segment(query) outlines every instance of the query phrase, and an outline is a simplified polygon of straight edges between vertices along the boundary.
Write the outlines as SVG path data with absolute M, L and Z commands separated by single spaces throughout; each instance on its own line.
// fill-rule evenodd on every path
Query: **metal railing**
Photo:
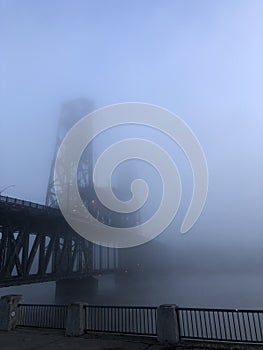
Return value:
M 50 210 L 59 211 L 55 208 L 51 207 L 33 202 L 16 198 L 12 197 L 4 196 L 0 195 L 0 202 L 5 203 L 17 205 L 19 205 L 23 207 L 28 207 L 43 210 L 49 209 Z
M 178 308 L 177 312 L 179 327 L 179 333 L 180 339 L 189 339 L 207 341 L 217 341 L 249 343 L 263 343 L 263 310 L 212 309 L 206 308 Z M 85 331 L 119 333 L 154 336 L 157 336 L 157 307 L 131 306 L 106 306 L 84 305 L 85 324 L 84 325 Z M 20 304 L 18 307 L 18 326 L 65 329 L 68 305 L 44 305 Z
M 59 329 L 65 329 L 66 323 L 67 309 L 67 305 L 43 305 L 23 304 L 19 304 L 18 307 L 18 319 L 17 326 L 28 327 L 48 328 Z
M 263 323 L 263 310 L 247 310 L 225 309 L 212 309 L 190 308 L 179 308 L 178 313 L 180 332 L 180 339 L 194 339 L 218 341 L 247 342 L 259 343 L 263 342 L 263 331 L 262 327 Z
M 127 306 L 97 306 L 85 305 L 85 325 L 86 331 L 107 332 L 134 334 L 155 336 L 157 333 L 157 307 Z

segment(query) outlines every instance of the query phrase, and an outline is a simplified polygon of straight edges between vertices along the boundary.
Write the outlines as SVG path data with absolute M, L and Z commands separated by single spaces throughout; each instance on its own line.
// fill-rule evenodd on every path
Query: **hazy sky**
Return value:
M 119 102 L 139 101 L 157 104 L 176 113 L 187 122 L 199 139 L 207 156 L 210 178 L 210 184 L 207 204 L 204 213 L 190 233 L 183 237 L 174 233 L 180 225 L 184 208 L 179 214 L 173 227 L 167 233 L 180 248 L 205 243 L 216 246 L 226 246 L 230 243 L 238 249 L 262 246 L 263 159 L 262 154 L 263 109 L 262 102 L 263 74 L 263 2 L 259 0 L 173 0 L 169 1 L 137 0 L 56 1 L 52 0 L 36 1 L 0 0 L 1 85 L 0 190 L 9 185 L 16 185 L 2 194 L 44 203 L 47 183 L 56 141 L 56 130 L 62 102 L 76 98 L 83 97 L 91 99 L 97 107 Z M 190 176 L 188 189 L 192 187 Z

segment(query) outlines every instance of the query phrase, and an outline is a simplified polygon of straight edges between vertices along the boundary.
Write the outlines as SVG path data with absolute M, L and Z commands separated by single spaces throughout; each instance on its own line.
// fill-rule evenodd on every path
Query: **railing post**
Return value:
M 23 303 L 23 299 L 22 295 L 5 295 L 0 298 L 0 330 L 9 331 L 15 329 L 18 319 L 18 304 Z
M 165 305 L 160 305 L 157 310 L 157 338 L 160 343 L 165 344 L 172 344 L 170 345 L 178 344 L 180 341 L 179 324 L 178 309 L 177 305 L 171 304 L 172 305 L 163 304 Z
M 85 324 L 85 314 L 84 305 L 83 303 L 79 303 L 75 302 L 77 303 L 73 303 L 68 306 L 66 322 L 66 335 L 69 336 L 79 336 L 84 334 Z

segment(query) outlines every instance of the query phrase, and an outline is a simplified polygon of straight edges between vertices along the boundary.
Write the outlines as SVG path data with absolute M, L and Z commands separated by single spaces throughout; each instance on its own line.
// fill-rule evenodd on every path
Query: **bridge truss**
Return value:
M 118 264 L 116 250 L 102 247 L 89 242 L 74 232 L 68 225 L 58 209 L 30 202 L 8 197 L 0 196 L 0 287 L 13 285 L 42 282 L 76 277 L 93 276 L 98 274 L 111 273 L 116 271 Z

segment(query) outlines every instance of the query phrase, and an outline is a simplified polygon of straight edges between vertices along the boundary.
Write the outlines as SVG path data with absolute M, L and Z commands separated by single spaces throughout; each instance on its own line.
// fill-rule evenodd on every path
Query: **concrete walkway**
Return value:
M 18 328 L 17 330 L 8 332 L 0 331 L 0 350 L 70 350 L 122 350 L 164 350 L 173 349 L 176 347 L 158 345 L 156 338 L 144 337 L 107 335 L 103 334 L 86 334 L 80 337 L 65 337 L 63 330 L 28 328 Z M 198 350 L 213 348 L 209 346 L 204 347 L 197 345 L 186 344 L 178 347 L 176 349 L 180 349 L 189 350 L 193 349 Z M 221 344 L 220 348 L 223 348 Z
M 136 337 L 113 336 L 97 335 L 90 335 L 86 334 L 80 337 L 66 337 L 64 330 L 40 329 L 22 328 L 14 331 L 6 332 L 0 331 L 0 350 L 66 350 L 70 349 L 79 350 L 133 350 L 156 350 L 161 348 L 157 343 L 155 339 L 151 339 Z

